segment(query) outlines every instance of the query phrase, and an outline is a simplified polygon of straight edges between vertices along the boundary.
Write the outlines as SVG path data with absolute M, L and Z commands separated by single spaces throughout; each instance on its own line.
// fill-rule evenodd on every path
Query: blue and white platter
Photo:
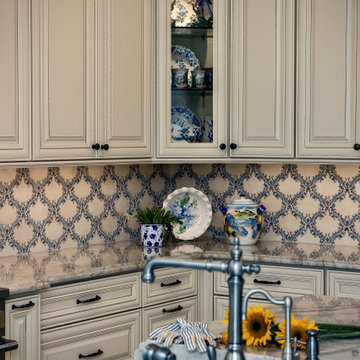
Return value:
M 187 69 L 191 71 L 200 69 L 200 63 L 193 51 L 183 46 L 179 45 L 173 45 L 171 48 L 171 66 L 172 68 L 176 68 Z
M 163 204 L 164 210 L 169 210 L 175 216 L 182 220 L 182 224 L 174 224 L 173 231 L 175 237 L 180 240 L 192 240 L 202 235 L 208 228 L 212 219 L 212 208 L 209 200 L 204 193 L 194 188 L 184 187 L 176 190 L 167 197 Z
M 176 106 L 171 107 L 171 140 L 176 142 L 180 141 L 189 143 L 193 143 L 200 142 L 203 134 L 203 128 L 200 121 L 198 117 L 188 109 L 184 107 Z

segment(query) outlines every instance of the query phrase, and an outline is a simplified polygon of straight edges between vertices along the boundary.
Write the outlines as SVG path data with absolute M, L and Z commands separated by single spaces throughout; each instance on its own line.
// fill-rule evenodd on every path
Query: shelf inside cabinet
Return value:
M 171 30 L 173 39 L 174 38 L 179 38 L 177 37 L 186 38 L 188 37 L 193 39 L 198 38 L 200 38 L 204 40 L 208 38 L 212 38 L 213 36 L 213 29 L 211 28 L 200 28 L 180 27 L 173 27 Z
M 213 92 L 213 90 L 208 88 L 203 89 L 199 88 L 180 88 L 172 87 L 170 91 L 175 92 L 179 94 L 187 95 L 206 96 L 212 96 Z

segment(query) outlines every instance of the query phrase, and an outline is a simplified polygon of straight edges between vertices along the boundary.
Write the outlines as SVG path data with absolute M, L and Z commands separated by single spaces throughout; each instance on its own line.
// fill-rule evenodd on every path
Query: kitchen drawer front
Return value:
M 135 273 L 78 283 L 69 285 L 61 286 L 41 292 L 40 323 L 41 329 L 44 329 L 73 322 L 85 320 L 95 317 L 103 316 L 117 312 L 136 308 L 140 306 L 140 273 Z
M 174 300 L 175 299 L 197 295 L 197 272 L 193 270 L 176 269 L 163 269 L 155 271 L 155 281 L 150 284 L 143 283 L 142 286 L 143 302 L 143 306 L 152 305 Z
M 154 330 L 159 327 L 176 322 L 177 318 L 182 318 L 189 321 L 197 321 L 197 300 L 195 296 L 193 298 L 170 302 L 159 306 L 148 308 L 143 310 L 143 341 L 147 339 L 150 332 Z
M 309 294 L 324 294 L 324 272 L 320 269 L 308 269 L 288 267 L 261 265 L 261 274 L 244 275 L 245 284 L 244 285 L 244 293 L 255 288 L 261 288 L 267 290 L 273 297 L 277 298 L 289 295 L 294 297 Z M 228 275 L 221 273 L 215 273 L 214 280 L 214 294 L 228 295 L 228 285 L 226 281 Z
M 339 296 L 355 298 L 360 298 L 360 273 L 356 273 L 336 271 L 329 270 L 327 273 L 327 295 L 334 296 Z
M 85 355 L 95 354 L 91 358 L 106 360 L 118 360 L 133 359 L 135 351 L 140 343 L 140 310 L 136 310 L 122 315 L 114 315 L 99 319 L 92 320 L 80 323 L 42 331 L 41 336 L 41 360 L 78 360 L 80 354 Z

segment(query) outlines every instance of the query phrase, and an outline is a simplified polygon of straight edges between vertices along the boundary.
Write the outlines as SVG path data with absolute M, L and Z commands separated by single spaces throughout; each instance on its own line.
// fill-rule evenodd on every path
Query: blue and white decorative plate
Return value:
M 200 69 L 200 63 L 193 51 L 183 46 L 179 45 L 173 45 L 171 48 L 171 68 L 174 69 L 180 68 L 181 69 L 188 69 L 188 84 L 190 88 L 192 85 L 192 71 Z
M 175 27 L 191 27 L 192 22 L 196 22 L 199 18 L 204 17 L 203 4 L 204 0 L 172 0 L 171 13 L 171 17 L 172 21 L 175 21 Z
M 185 187 L 174 191 L 174 192 L 169 195 L 163 204 L 164 210 L 169 210 L 175 216 L 182 220 L 182 224 L 175 224 L 173 229 L 174 235 L 177 239 L 184 240 L 191 240 L 200 236 L 206 231 L 210 224 L 212 219 L 212 208 L 210 202 L 204 193 L 194 188 Z
M 199 142 L 202 136 L 203 132 L 203 128 L 200 121 L 198 117 L 188 109 L 180 107 L 175 106 L 171 108 L 171 141 L 182 141 L 190 143 L 194 143 Z

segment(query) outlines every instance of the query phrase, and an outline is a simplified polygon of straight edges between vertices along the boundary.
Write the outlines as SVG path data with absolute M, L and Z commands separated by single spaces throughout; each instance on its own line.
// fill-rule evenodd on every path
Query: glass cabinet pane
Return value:
M 171 0 L 171 5 L 171 120 L 171 143 L 213 143 L 213 138 L 213 13 L 213 2 L 218 0 Z

